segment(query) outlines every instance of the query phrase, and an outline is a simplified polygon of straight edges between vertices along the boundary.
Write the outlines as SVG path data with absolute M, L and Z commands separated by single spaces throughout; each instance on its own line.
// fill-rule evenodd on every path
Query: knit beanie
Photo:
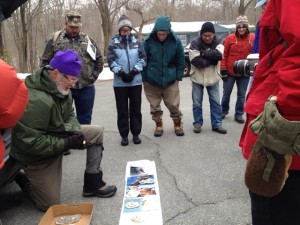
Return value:
M 118 23 L 118 31 L 120 31 L 120 29 L 124 27 L 129 27 L 132 31 L 132 23 L 131 21 L 127 16 L 123 15 L 119 18 Z
M 243 15 L 241 15 L 237 17 L 236 21 L 236 25 L 237 29 L 239 27 L 245 26 L 247 27 L 249 26 L 249 22 L 247 17 Z
M 208 32 L 215 33 L 215 29 L 213 23 L 209 22 L 205 22 L 202 26 L 201 30 L 200 31 L 200 35 L 201 35 L 206 32 Z
M 82 64 L 80 60 L 78 58 L 78 54 L 75 52 L 69 49 L 65 51 L 58 51 L 55 55 L 50 62 L 50 66 L 54 69 L 56 69 L 65 74 L 76 77 L 80 77 L 81 66 Z

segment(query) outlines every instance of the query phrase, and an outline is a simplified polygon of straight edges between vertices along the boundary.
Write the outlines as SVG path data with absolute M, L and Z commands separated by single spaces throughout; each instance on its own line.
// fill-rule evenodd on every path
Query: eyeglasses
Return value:
M 75 83 L 79 80 L 77 79 L 73 79 L 69 78 L 66 74 L 62 73 L 61 73 L 63 77 L 67 79 L 70 83 Z
M 120 32 L 125 33 L 132 31 L 129 29 L 121 29 Z

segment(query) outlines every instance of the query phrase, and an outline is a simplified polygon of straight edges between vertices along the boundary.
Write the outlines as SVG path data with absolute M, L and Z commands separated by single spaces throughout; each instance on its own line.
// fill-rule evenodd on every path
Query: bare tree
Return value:
M 117 17 L 121 8 L 126 5 L 129 1 L 130 0 L 93 0 L 98 8 L 101 15 L 102 23 L 102 27 L 104 38 L 104 55 L 106 55 L 109 42 L 113 34 L 113 24 Z
M 139 30 L 135 30 L 135 31 L 137 34 L 139 40 L 143 39 L 142 38 L 142 32 L 144 25 L 154 20 L 155 18 L 154 16 L 150 16 L 148 12 L 147 14 L 143 13 L 147 10 L 145 10 L 145 3 L 147 2 L 139 1 L 132 1 L 127 4 L 126 4 L 125 8 L 126 10 L 135 12 L 140 18 Z
M 41 7 L 44 0 L 39 0 L 34 2 L 30 0 L 24 4 L 12 15 L 12 19 L 10 22 L 10 28 L 13 35 L 13 39 L 18 50 L 18 66 L 19 70 L 23 72 L 27 72 L 32 71 L 35 65 L 30 64 L 36 61 L 31 57 L 36 57 L 30 48 L 35 45 L 33 37 L 31 31 L 33 31 L 33 23 L 36 19 L 38 14 L 41 12 Z
M 1 21 L 0 23 L 0 58 L 3 58 L 4 50 L 3 38 L 3 34 L 1 33 L 3 33 L 3 29 L 2 26 L 3 28 Z

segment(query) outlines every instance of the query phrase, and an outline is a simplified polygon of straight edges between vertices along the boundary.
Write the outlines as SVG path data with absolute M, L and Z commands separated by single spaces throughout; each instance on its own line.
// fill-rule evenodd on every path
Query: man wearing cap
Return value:
M 144 47 L 147 57 L 147 64 L 142 73 L 145 94 L 150 104 L 150 112 L 156 124 L 156 128 L 154 132 L 154 137 L 160 137 L 163 133 L 163 123 L 162 119 L 163 113 L 160 104 L 162 100 L 169 111 L 174 123 L 174 131 L 177 136 L 183 136 L 184 134 L 182 123 L 182 114 L 179 108 L 180 100 L 179 81 L 182 80 L 185 64 L 183 47 L 181 41 L 171 28 L 171 24 L 169 18 L 166 16 L 162 16 L 157 18 L 153 29 L 144 42 Z
M 200 133 L 203 125 L 203 117 L 202 104 L 204 92 L 204 87 L 206 87 L 209 97 L 211 117 L 211 126 L 213 131 L 222 134 L 226 134 L 227 130 L 222 127 L 221 108 L 220 102 L 219 83 L 220 78 L 219 74 L 220 70 L 220 62 L 222 59 L 224 48 L 222 39 L 215 34 L 214 25 L 210 22 L 204 22 L 200 31 L 200 35 L 192 40 L 190 47 L 189 55 L 191 63 L 191 69 L 195 72 L 191 74 L 192 88 L 193 110 L 194 123 L 194 133 Z
M 83 196 L 86 197 L 94 196 L 103 197 L 110 197 L 114 195 L 117 189 L 115 185 L 107 186 L 102 179 L 103 174 L 100 165 L 102 159 L 103 143 L 103 128 L 96 125 L 80 125 L 75 115 L 70 92 L 70 88 L 74 87 L 80 76 L 81 62 L 78 58 L 78 54 L 70 49 L 66 51 L 58 51 L 48 65 L 42 68 L 35 73 L 27 77 L 25 83 L 28 89 L 30 98 L 27 108 L 17 125 L 13 128 L 12 133 L 11 155 L 16 161 L 24 166 L 24 170 L 32 186 L 32 191 L 30 196 L 37 208 L 43 211 L 47 210 L 49 206 L 60 203 L 60 198 L 62 171 L 62 154 L 69 149 L 86 149 L 86 166 L 84 175 Z
M 224 45 L 224 50 L 223 59 L 221 62 L 221 73 L 223 81 L 223 86 L 222 109 L 222 120 L 229 113 L 230 105 L 230 98 L 235 82 L 237 87 L 237 98 L 235 106 L 235 112 L 234 117 L 235 121 L 241 124 L 245 122 L 243 118 L 244 110 L 243 111 L 244 106 L 247 88 L 249 80 L 249 76 L 239 76 L 235 73 L 233 68 L 234 64 L 237 60 L 246 59 L 251 52 L 254 44 L 254 34 L 250 33 L 249 28 L 248 30 L 249 25 L 248 18 L 243 15 L 237 17 L 236 22 L 236 29 L 235 33 L 228 35 L 225 40 Z
M 79 58 L 82 63 L 82 67 L 79 79 L 71 89 L 75 105 L 77 118 L 80 124 L 91 124 L 93 105 L 94 105 L 95 91 L 94 83 L 103 69 L 103 61 L 101 53 L 93 39 L 89 36 L 81 32 L 80 29 L 82 25 L 81 20 L 81 15 L 75 11 L 69 11 L 65 17 L 65 25 L 64 30 L 55 32 L 51 38 L 47 42 L 41 60 L 41 67 L 48 65 L 51 60 L 57 51 L 71 49 L 78 53 Z

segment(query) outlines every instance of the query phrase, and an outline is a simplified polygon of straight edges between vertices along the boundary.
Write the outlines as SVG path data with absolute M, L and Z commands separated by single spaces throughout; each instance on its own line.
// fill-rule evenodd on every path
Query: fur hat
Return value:
M 249 22 L 247 17 L 243 15 L 241 15 L 237 17 L 236 22 L 236 26 L 237 28 L 243 26 L 249 27 L 247 26 L 249 26 Z
M 129 27 L 132 31 L 132 23 L 131 21 L 127 16 L 123 15 L 119 18 L 118 23 L 118 31 L 120 31 L 120 29 L 124 27 Z
M 56 69 L 65 74 L 76 77 L 80 77 L 81 66 L 82 64 L 80 60 L 78 58 L 78 54 L 75 52 L 69 49 L 65 51 L 58 51 L 55 55 L 50 62 L 50 66 L 54 69 Z
M 209 22 L 205 22 L 202 26 L 201 30 L 200 31 L 200 35 L 201 35 L 206 32 L 208 32 L 215 33 L 215 29 L 213 23 Z
M 65 21 L 67 25 L 77 27 L 81 27 L 82 25 L 81 20 L 81 16 L 78 12 L 74 11 L 68 11 L 70 12 L 66 13 L 65 17 Z

